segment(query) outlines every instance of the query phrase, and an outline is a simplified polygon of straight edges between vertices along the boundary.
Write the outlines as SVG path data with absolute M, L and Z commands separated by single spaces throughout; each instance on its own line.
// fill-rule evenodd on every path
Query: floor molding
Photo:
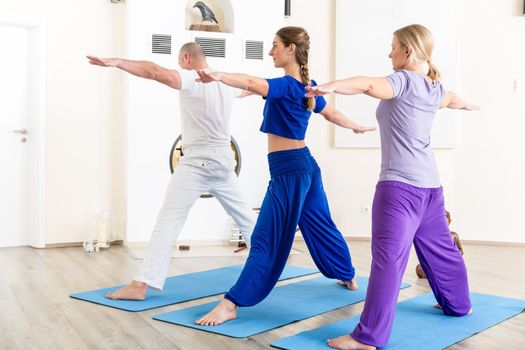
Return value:
M 176 242 L 177 245 L 206 246 L 235 245 L 228 240 L 220 240 L 215 239 L 211 240 L 181 240 Z M 525 243 L 517 242 L 483 241 L 485 240 L 468 240 L 462 239 L 460 243 L 464 244 L 490 246 L 525 247 Z M 118 245 L 136 248 L 146 247 L 149 242 L 147 241 L 141 241 L 125 242 L 122 240 L 118 240 L 111 242 L 111 245 Z M 60 243 L 46 244 L 44 249 L 51 248 L 80 247 L 82 247 L 82 242 L 68 242 L 64 243 Z M 348 242 L 354 241 L 355 242 L 370 242 L 372 237 L 354 237 L 344 236 L 345 240 Z M 303 236 L 297 236 L 294 241 L 304 241 Z
M 60 243 L 46 244 L 44 248 L 44 249 L 51 248 L 58 248 L 77 247 L 83 247 L 83 242 L 63 242 L 65 243 Z M 116 240 L 111 242 L 110 241 L 110 245 L 123 245 L 123 240 Z
M 517 242 L 509 242 L 493 241 L 475 240 L 461 239 L 461 243 L 464 244 L 488 246 L 496 246 L 519 247 L 525 247 L 525 243 Z M 346 242 L 350 241 L 359 242 L 370 242 L 372 237 L 354 237 L 344 236 Z

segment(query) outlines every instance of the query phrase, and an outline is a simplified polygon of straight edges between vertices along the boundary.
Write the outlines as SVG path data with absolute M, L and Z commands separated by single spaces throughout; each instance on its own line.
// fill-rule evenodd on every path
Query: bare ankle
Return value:
M 340 285 L 343 285 L 347 287 L 348 289 L 353 290 L 357 290 L 358 288 L 357 282 L 355 278 L 352 280 L 340 283 Z
M 236 304 L 229 300 L 224 298 L 221 302 L 229 311 L 233 311 L 236 310 L 237 307 Z
M 134 280 L 129 284 L 135 288 L 141 289 L 145 289 L 144 290 L 148 288 L 148 285 L 145 283 L 140 281 Z

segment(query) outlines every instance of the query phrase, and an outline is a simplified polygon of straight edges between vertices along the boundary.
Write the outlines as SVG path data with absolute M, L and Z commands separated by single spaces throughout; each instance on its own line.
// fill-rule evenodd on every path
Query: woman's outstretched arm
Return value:
M 479 110 L 480 108 L 479 106 L 470 104 L 458 96 L 456 93 L 450 91 L 445 93 L 445 95 L 440 106 L 440 108 L 460 109 L 467 110 Z
M 213 72 L 208 72 L 204 70 L 197 71 L 199 77 L 197 80 L 198 82 L 207 83 L 214 81 L 219 81 L 227 85 L 252 92 L 261 96 L 266 97 L 268 93 L 269 87 L 268 83 L 265 79 L 248 75 L 247 74 L 237 73 Z
M 393 98 L 394 94 L 393 88 L 387 78 L 383 77 L 373 77 L 358 76 L 345 79 L 333 81 L 328 83 L 316 86 L 307 86 L 306 88 L 307 92 L 306 97 L 320 96 L 332 93 L 347 95 L 365 94 L 378 99 L 389 99 Z
M 326 120 L 337 125 L 348 129 L 352 129 L 354 133 L 359 134 L 370 131 L 376 130 L 376 127 L 365 127 L 358 124 L 344 116 L 341 112 L 328 103 L 320 113 Z

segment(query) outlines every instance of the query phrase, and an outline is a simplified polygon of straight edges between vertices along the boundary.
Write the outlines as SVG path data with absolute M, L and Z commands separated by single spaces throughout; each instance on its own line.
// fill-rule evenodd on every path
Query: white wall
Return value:
M 467 0 L 458 2 L 459 40 L 459 93 L 468 100 L 482 105 L 482 111 L 473 113 L 460 112 L 458 146 L 452 150 L 435 150 L 436 157 L 446 197 L 447 207 L 452 213 L 452 226 L 464 239 L 492 241 L 525 242 L 525 230 L 520 220 L 525 208 L 523 201 L 525 189 L 521 179 L 525 169 L 525 140 L 522 136 L 525 113 L 525 48 L 522 43 L 525 36 L 525 18 L 520 16 L 522 0 L 480 1 Z M 345 235 L 354 236 L 370 236 L 370 216 L 361 214 L 361 207 L 370 205 L 379 171 L 380 159 L 379 149 L 334 149 L 334 128 L 319 117 L 312 119 L 307 139 L 323 170 L 324 182 L 334 219 Z M 309 30 L 311 38 L 310 70 L 312 77 L 322 82 L 334 79 L 334 33 L 335 1 L 292 0 L 292 15 L 286 22 L 290 25 L 301 25 Z M 385 60 L 390 43 L 385 45 Z M 361 34 L 366 36 L 366 24 Z M 514 92 L 514 80 L 518 82 Z M 369 45 L 383 45 L 375 42 Z
M 125 74 L 118 71 L 89 66 L 83 55 L 124 56 L 124 9 L 132 3 L 113 4 L 108 1 L 0 1 L 1 17 L 29 18 L 44 22 L 46 26 L 46 149 L 46 244 L 81 241 L 85 238 L 85 217 L 88 210 L 109 209 L 116 213 L 118 238 L 123 238 L 125 163 L 123 107 L 123 91 Z M 474 113 L 460 112 L 458 146 L 452 150 L 437 150 L 436 156 L 446 196 L 447 204 L 453 215 L 453 228 L 465 239 L 516 242 L 525 242 L 525 230 L 520 220 L 524 210 L 525 187 L 521 179 L 525 169 L 525 139 L 521 135 L 525 125 L 525 49 L 522 43 L 525 36 L 525 18 L 521 16 L 522 0 L 464 0 L 458 3 L 459 33 L 459 93 L 471 101 L 482 105 L 482 111 Z M 378 149 L 334 149 L 334 128 L 318 116 L 311 119 L 307 142 L 321 165 L 333 216 L 345 235 L 370 236 L 370 217 L 360 213 L 361 206 L 370 206 L 379 169 L 380 157 Z M 334 79 L 335 36 L 335 1 L 292 0 L 292 16 L 284 22 L 306 26 L 312 39 L 310 62 L 312 77 L 321 82 Z M 232 129 L 244 130 L 247 126 L 240 114 L 232 120 Z M 249 102 L 240 102 L 239 111 L 247 111 Z M 245 187 L 249 185 L 248 176 L 241 177 Z M 273 33 L 276 28 L 265 28 Z M 389 43 L 384 43 L 387 51 Z
M 95 69 L 88 64 L 84 56 L 90 53 L 100 55 L 120 55 L 123 51 L 123 7 L 106 1 L 61 1 L 57 0 L 41 1 L 32 0 L 20 1 L 0 0 L 0 16 L 44 24 L 46 60 L 45 84 L 46 148 L 45 192 L 46 198 L 45 228 L 47 244 L 83 241 L 86 237 L 86 216 L 88 211 L 100 209 L 112 210 L 116 215 L 117 229 L 122 236 L 123 215 L 122 126 L 122 101 L 117 74 Z
M 525 169 L 525 140 L 523 133 L 525 126 L 525 17 L 521 16 L 523 0 L 477 1 L 459 1 L 460 19 L 460 90 L 465 97 L 480 104 L 482 108 L 481 113 L 464 113 L 461 117 L 460 146 L 455 152 L 451 170 L 456 184 L 457 199 L 454 203 L 455 228 L 466 237 L 479 240 L 525 242 L 525 227 L 522 220 L 525 210 L 525 186 L 522 179 Z

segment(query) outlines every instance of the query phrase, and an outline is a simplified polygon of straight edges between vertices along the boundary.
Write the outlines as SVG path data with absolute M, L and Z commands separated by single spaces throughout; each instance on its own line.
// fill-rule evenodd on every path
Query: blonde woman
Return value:
M 479 108 L 465 102 L 454 93 L 445 91 L 439 81 L 440 75 L 431 58 L 433 46 L 432 35 L 426 27 L 417 24 L 401 28 L 394 32 L 391 51 L 389 55 L 395 72 L 387 77 L 354 77 L 317 86 L 307 87 L 309 92 L 306 96 L 320 96 L 330 93 L 338 93 L 347 95 L 364 94 L 381 100 L 376 112 L 380 130 L 382 160 L 381 171 L 374 198 L 372 212 L 372 263 L 370 277 L 364 309 L 359 323 L 351 334 L 327 341 L 331 347 L 341 349 L 375 349 L 386 345 L 390 337 L 401 280 L 407 264 L 412 243 L 440 307 L 446 315 L 461 316 L 468 314 L 471 309 L 466 267 L 461 254 L 452 241 L 445 214 L 443 193 L 430 143 L 432 123 L 438 108 L 450 108 L 472 110 Z

